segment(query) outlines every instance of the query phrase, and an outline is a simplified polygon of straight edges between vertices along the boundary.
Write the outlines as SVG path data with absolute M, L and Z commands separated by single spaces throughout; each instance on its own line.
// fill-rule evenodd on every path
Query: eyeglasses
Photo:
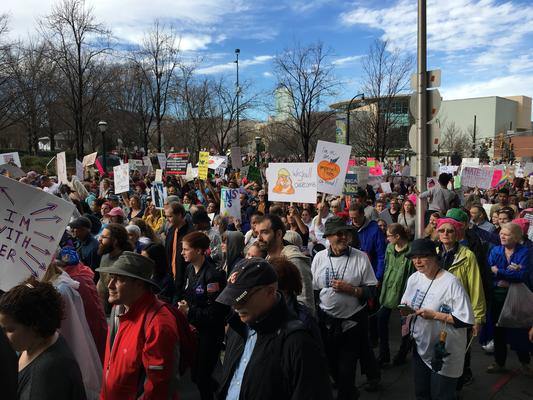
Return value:
M 448 229 L 440 228 L 442 229 L 438 229 L 438 233 L 444 233 L 448 234 L 455 233 L 455 230 L 453 229 Z
M 335 235 L 340 237 L 341 236 L 347 236 L 351 233 L 347 230 L 343 230 L 336 232 Z

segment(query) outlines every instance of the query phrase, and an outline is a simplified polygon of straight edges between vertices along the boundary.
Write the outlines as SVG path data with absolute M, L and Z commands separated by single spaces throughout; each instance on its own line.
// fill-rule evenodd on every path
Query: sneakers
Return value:
M 492 340 L 485 345 L 481 346 L 486 353 L 489 354 L 493 354 L 494 352 L 494 341 Z
M 500 365 L 495 362 L 490 365 L 487 368 L 486 372 L 489 373 L 502 373 L 506 371 L 506 369 L 505 367 Z

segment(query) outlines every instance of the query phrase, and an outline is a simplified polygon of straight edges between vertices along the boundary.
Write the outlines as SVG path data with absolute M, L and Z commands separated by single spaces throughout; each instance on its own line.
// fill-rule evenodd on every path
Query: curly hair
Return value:
M 36 334 L 44 338 L 50 337 L 60 328 L 61 322 L 64 317 L 64 304 L 61 296 L 52 284 L 39 281 L 32 277 L 9 290 L 0 299 L 0 313 L 4 314 L 9 316 L 21 324 L 26 326 L 33 330 Z

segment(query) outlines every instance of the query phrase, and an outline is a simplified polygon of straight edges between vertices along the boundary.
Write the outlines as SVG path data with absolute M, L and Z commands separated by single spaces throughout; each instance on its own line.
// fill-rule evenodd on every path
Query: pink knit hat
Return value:
M 443 224 L 448 224 L 452 225 L 455 229 L 458 240 L 462 239 L 464 235 L 464 228 L 463 224 L 454 219 L 450 218 L 439 218 L 437 221 L 437 231 Z
M 522 232 L 525 237 L 526 235 L 527 237 L 530 224 L 530 222 L 528 219 L 524 218 L 519 218 L 512 220 L 512 223 L 517 225 L 520 226 Z

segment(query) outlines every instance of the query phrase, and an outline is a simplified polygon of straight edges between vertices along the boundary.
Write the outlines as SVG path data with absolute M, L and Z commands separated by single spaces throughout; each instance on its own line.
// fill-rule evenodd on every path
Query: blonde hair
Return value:
M 523 235 L 522 230 L 519 225 L 509 222 L 511 223 L 506 223 L 501 226 L 501 230 L 506 229 L 511 233 L 511 235 L 516 243 L 520 243 L 523 239 Z

